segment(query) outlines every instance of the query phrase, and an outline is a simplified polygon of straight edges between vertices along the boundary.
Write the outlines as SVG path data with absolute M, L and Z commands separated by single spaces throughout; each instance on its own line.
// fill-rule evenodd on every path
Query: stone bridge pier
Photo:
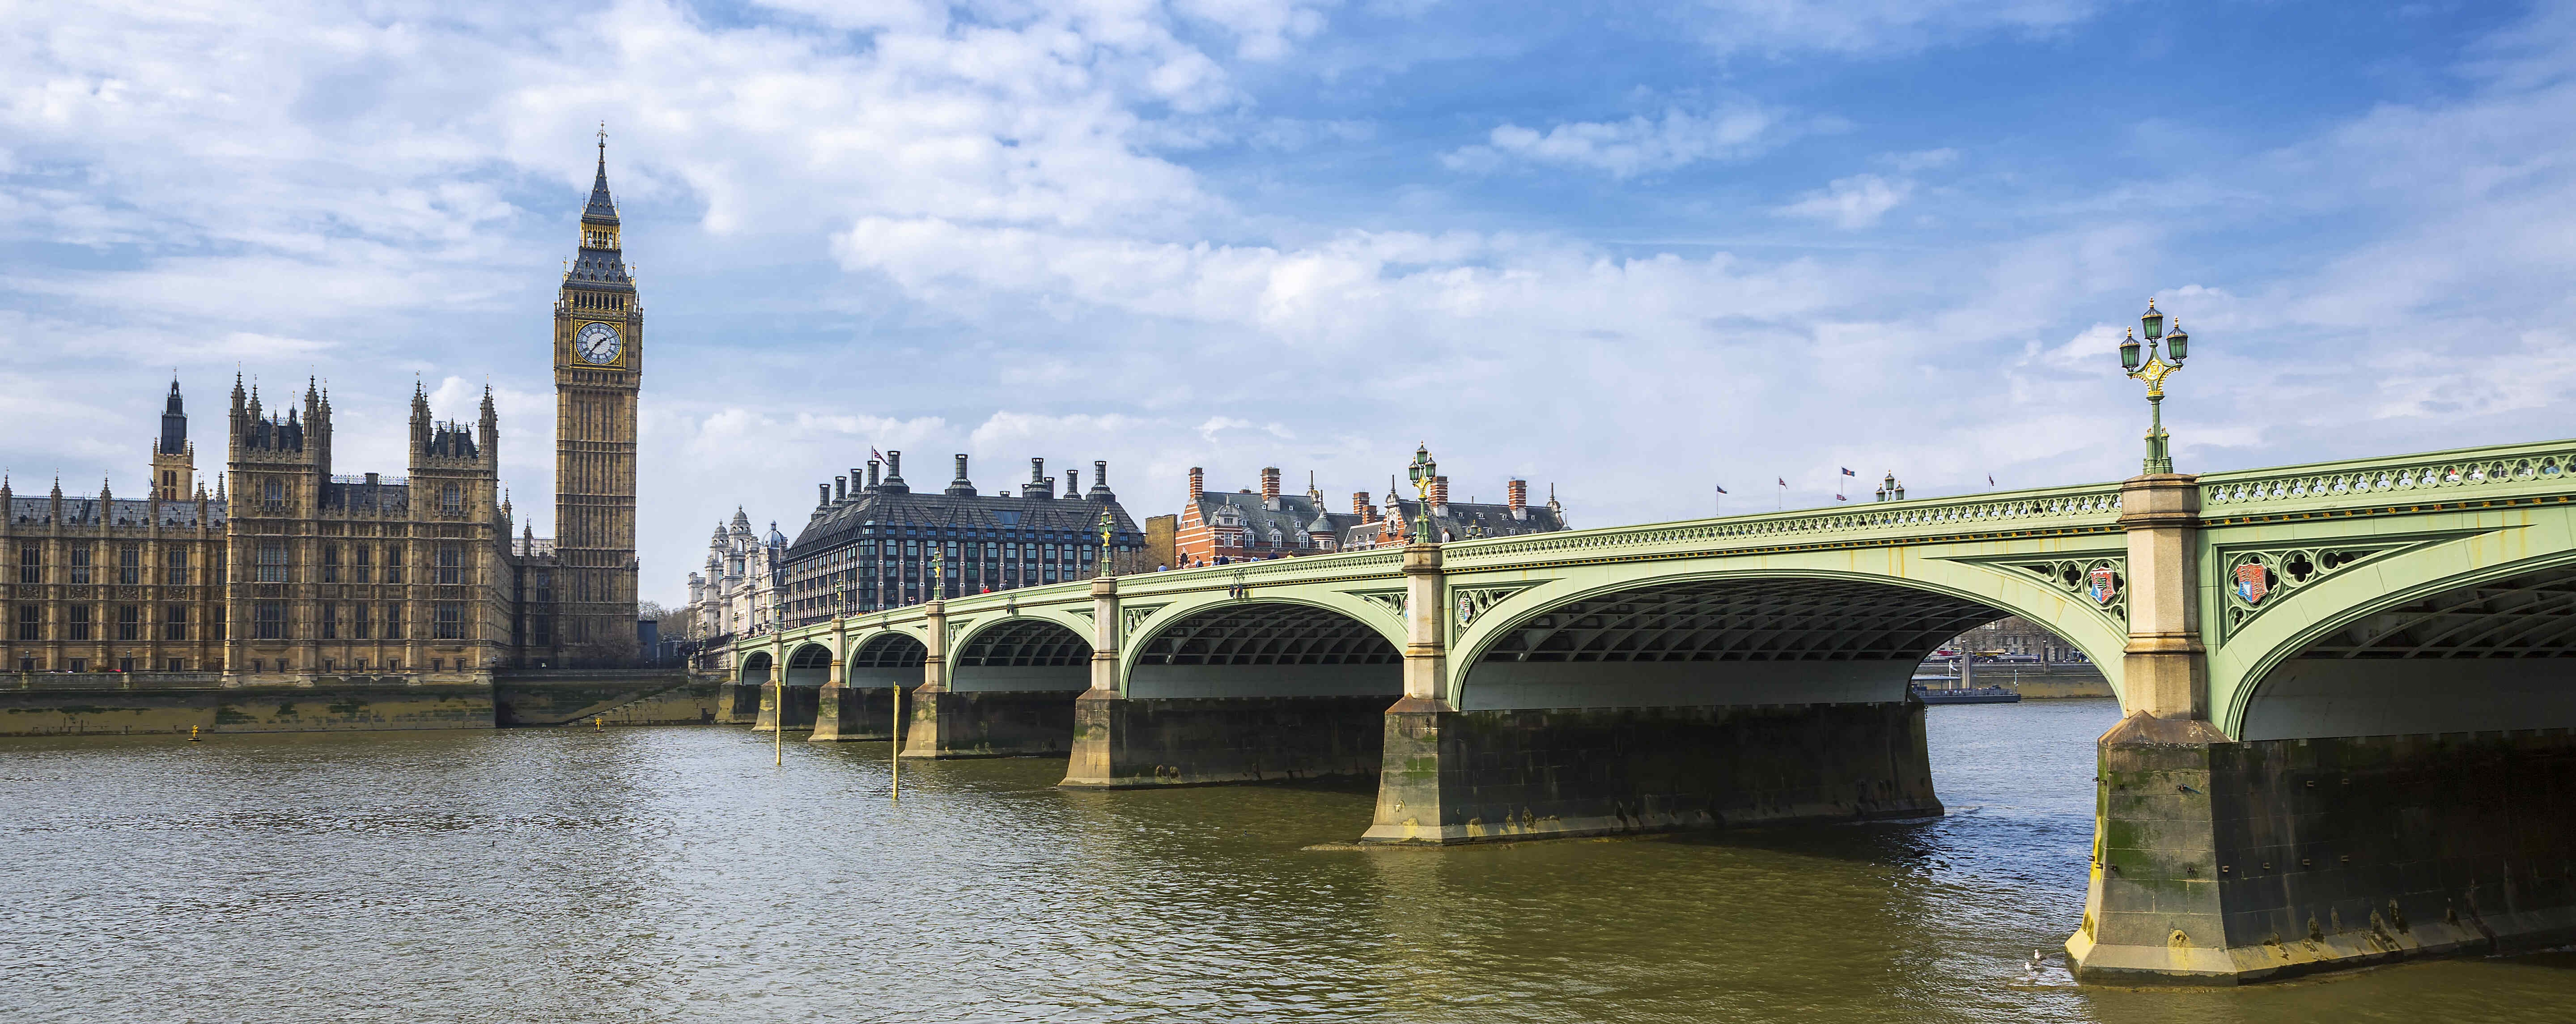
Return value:
M 2170 475 L 2134 478 L 2123 488 L 2131 589 L 2121 722 L 2098 740 L 2097 822 L 2084 915 L 2066 947 L 2079 980 L 2131 984 L 2229 984 L 2427 955 L 2506 952 L 2576 942 L 2576 542 L 2563 513 L 2543 516 L 2520 501 L 2441 500 L 2445 495 L 2391 495 L 2379 518 L 2293 532 L 2283 524 L 2319 517 L 2316 508 L 2262 507 L 2269 495 L 2364 495 L 2398 481 L 2432 487 L 2557 476 L 2566 464 L 2522 462 L 2318 475 L 2273 492 L 2277 479 L 2234 484 Z
M 1622 584 L 1613 573 L 1558 582 L 1560 598 L 1527 604 L 1507 629 L 1485 631 L 1470 652 L 1456 651 L 1446 637 L 1474 623 L 1476 597 L 1445 583 L 1441 550 L 1419 545 L 1406 553 L 1409 610 L 1402 697 L 1384 716 L 1379 801 L 1363 842 L 1440 844 L 1757 824 L 1935 816 L 1943 812 L 1930 780 L 1922 706 L 1907 694 L 1913 668 L 1932 645 L 2001 614 L 1961 597 L 1847 579 L 1708 576 Z
M 1135 652 L 1117 647 L 1126 616 L 1115 577 L 1093 580 L 1091 592 L 1097 624 L 1090 684 L 1076 705 L 1074 745 L 1063 785 L 1078 788 L 1127 788 L 1372 776 L 1381 767 L 1384 714 L 1401 693 L 1400 654 L 1378 628 L 1330 604 L 1237 597 L 1204 607 L 1157 616 L 1149 607 L 1136 620 L 1149 623 Z
M 920 684 L 907 704 L 903 757 L 926 758 L 1062 755 L 1072 747 L 1075 702 L 1088 685 L 1091 646 L 1069 625 L 1050 618 L 1013 616 L 953 624 L 946 602 L 933 600 L 924 605 L 927 623 Z

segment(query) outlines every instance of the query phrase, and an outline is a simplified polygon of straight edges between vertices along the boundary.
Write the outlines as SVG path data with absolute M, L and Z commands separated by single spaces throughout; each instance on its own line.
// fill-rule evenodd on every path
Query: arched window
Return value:
M 451 513 L 460 512 L 462 508 L 461 489 L 456 485 L 451 483 L 444 486 L 440 493 L 440 506 L 442 511 Z

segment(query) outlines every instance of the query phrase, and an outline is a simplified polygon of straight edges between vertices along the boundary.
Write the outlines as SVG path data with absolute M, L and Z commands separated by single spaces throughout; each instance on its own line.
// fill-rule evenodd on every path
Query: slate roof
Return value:
M 63 498 L 64 526 L 94 526 L 101 524 L 102 512 L 113 526 L 139 528 L 149 525 L 151 503 L 145 500 L 109 499 L 104 510 L 96 497 Z M 44 525 L 49 522 L 51 501 L 49 497 L 13 497 L 8 501 L 8 515 L 13 524 Z M 166 527 L 193 527 L 197 525 L 197 504 L 192 499 L 161 504 L 161 524 Z M 208 514 L 214 526 L 226 522 L 223 504 L 208 502 Z
M 980 495 L 972 496 L 879 491 L 863 493 L 819 509 L 789 546 L 786 561 L 798 562 L 868 536 L 963 536 L 962 531 L 976 531 L 976 535 L 1007 539 L 1036 533 L 1073 534 L 1072 540 L 1097 537 L 1097 524 L 1105 503 L 1115 521 L 1116 544 L 1141 544 L 1141 531 L 1113 496 L 1106 500 Z
M 325 482 L 320 502 L 324 508 L 369 510 L 379 512 L 403 512 L 408 510 L 410 489 L 408 484 L 380 482 L 376 484 L 333 482 Z
M 583 212 L 582 218 L 585 222 L 600 223 L 613 225 L 618 223 L 617 212 L 605 177 L 604 139 L 601 144 L 594 186 Z
M 1335 513 L 1318 507 L 1314 499 L 1304 494 L 1281 494 L 1278 509 L 1271 509 L 1264 498 L 1256 493 L 1203 492 L 1200 498 L 1199 519 L 1210 528 L 1223 528 L 1221 518 L 1228 509 L 1243 519 L 1243 528 L 1262 541 L 1270 541 L 1273 528 L 1277 531 L 1279 542 L 1294 547 L 1320 516 L 1329 525 L 1329 532 L 1337 536 L 1361 521 L 1355 513 Z
M 1445 506 L 1446 514 L 1434 517 L 1435 528 L 1448 531 L 1451 539 L 1468 539 L 1472 536 L 1489 537 L 1560 531 L 1566 528 L 1557 513 L 1544 505 L 1526 505 L 1525 518 L 1515 519 L 1508 504 L 1473 504 L 1453 502 Z M 1384 522 L 1347 527 L 1341 534 L 1345 547 L 1375 543 L 1376 535 L 1384 529 Z M 1421 505 L 1418 500 L 1399 500 L 1394 503 L 1404 519 L 1410 537 Z

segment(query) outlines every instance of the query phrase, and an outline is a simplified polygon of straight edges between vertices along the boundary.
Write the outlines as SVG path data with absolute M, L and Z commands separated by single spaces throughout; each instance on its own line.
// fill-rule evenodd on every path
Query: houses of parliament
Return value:
M 556 386 L 556 538 L 539 538 L 517 522 L 499 473 L 499 422 L 488 386 L 473 422 L 438 421 L 417 383 L 411 401 L 404 474 L 342 473 L 333 460 L 334 407 L 318 381 L 277 401 L 236 379 L 229 397 L 221 474 L 210 482 L 201 474 L 180 382 L 170 384 L 157 433 L 146 442 L 150 478 L 132 497 L 119 497 L 105 481 L 94 495 L 22 494 L 0 479 L 0 671 L 217 673 L 228 683 L 278 684 L 361 676 L 400 676 L 434 682 L 487 681 L 495 668 L 625 667 L 638 659 L 635 539 L 636 413 L 643 354 L 643 311 L 622 254 L 619 218 L 607 185 L 603 136 L 594 186 L 579 218 L 580 243 L 554 302 L 550 345 Z

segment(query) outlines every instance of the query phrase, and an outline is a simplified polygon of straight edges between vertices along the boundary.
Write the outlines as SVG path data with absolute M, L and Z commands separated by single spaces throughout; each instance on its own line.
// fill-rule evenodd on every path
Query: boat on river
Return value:
M 1911 685 L 1912 695 L 1925 704 L 1972 704 L 2017 703 L 2022 700 L 2021 694 L 2009 688 L 1998 686 L 1964 688 L 1954 687 L 1927 687 L 1918 682 Z

